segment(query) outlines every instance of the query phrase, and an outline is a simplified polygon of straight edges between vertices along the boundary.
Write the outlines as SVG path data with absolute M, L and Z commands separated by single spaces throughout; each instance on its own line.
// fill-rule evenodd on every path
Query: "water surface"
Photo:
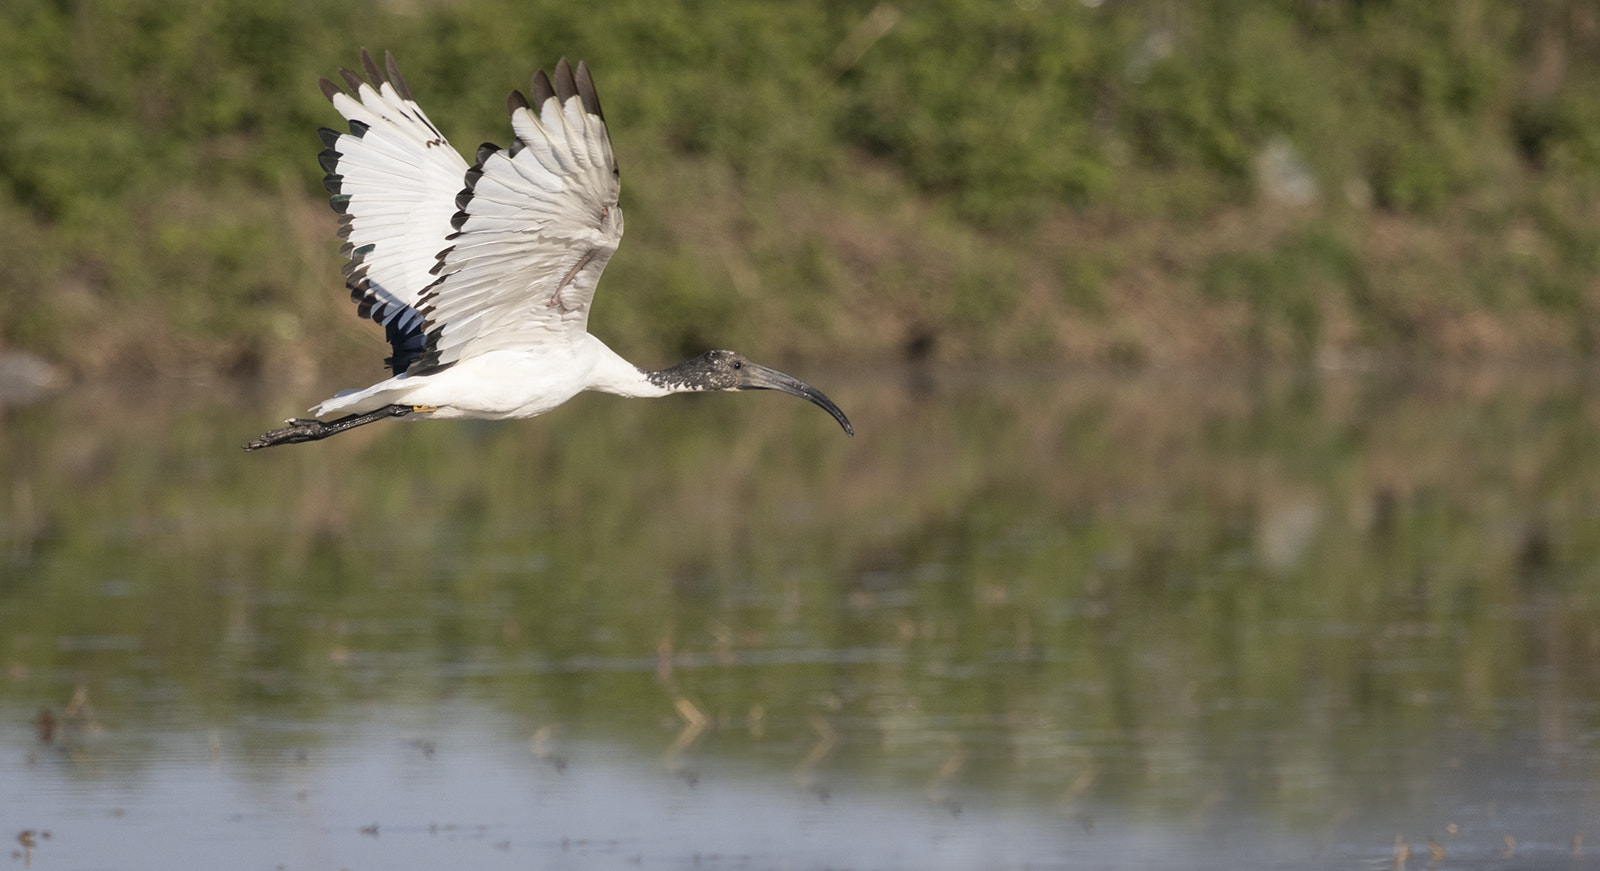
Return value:
M 320 443 L 245 455 L 237 445 L 323 393 L 265 396 L 201 385 L 185 389 L 85 388 L 4 414 L 0 469 L 0 826 L 16 868 L 439 868 L 1167 868 L 1600 867 L 1600 404 L 1589 372 L 1542 369 L 1355 373 L 900 373 L 874 378 L 809 373 L 858 423 L 853 441 L 816 409 L 774 393 L 632 401 L 590 395 L 533 422 L 378 424 Z

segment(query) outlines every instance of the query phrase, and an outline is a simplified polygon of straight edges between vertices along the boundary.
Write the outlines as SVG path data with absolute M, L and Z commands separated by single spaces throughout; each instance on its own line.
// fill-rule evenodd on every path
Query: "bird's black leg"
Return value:
M 414 406 L 392 404 L 369 412 L 352 415 L 326 422 L 313 419 L 288 419 L 286 427 L 272 430 L 244 445 L 243 450 L 250 451 L 285 444 L 319 440 L 359 426 L 392 417 L 402 417 L 413 412 Z

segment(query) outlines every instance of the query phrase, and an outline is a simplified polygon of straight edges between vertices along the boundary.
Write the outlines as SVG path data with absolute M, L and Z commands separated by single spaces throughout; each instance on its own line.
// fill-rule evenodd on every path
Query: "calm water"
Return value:
M 321 443 L 245 455 L 237 445 L 324 394 L 252 395 L 217 387 L 85 388 L 0 416 L 0 868 L 573 868 L 794 869 L 1371 868 L 1600 868 L 1600 380 L 1580 370 L 1489 371 L 1179 375 L 896 373 L 879 380 L 805 372 L 853 416 L 856 440 L 807 404 L 768 393 L 631 402 L 593 395 L 534 422 L 379 424 Z

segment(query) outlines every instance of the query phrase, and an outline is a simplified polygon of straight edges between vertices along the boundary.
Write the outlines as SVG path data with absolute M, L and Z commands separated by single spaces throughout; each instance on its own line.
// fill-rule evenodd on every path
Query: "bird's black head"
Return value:
M 771 389 L 803 398 L 824 409 L 838 421 L 847 434 L 853 436 L 853 427 L 843 412 L 821 392 L 790 375 L 752 363 L 738 353 L 727 350 L 713 350 L 664 370 L 649 373 L 650 381 L 674 391 L 725 391 Z

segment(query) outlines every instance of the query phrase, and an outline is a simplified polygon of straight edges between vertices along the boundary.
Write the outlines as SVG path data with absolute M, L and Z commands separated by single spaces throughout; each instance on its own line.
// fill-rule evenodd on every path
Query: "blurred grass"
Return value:
M 922 4 L 729 2 L 561 4 L 551 2 L 14 0 L 0 14 L 0 346 L 34 351 L 89 376 L 115 371 L 312 377 L 318 369 L 377 371 L 379 340 L 351 317 L 339 286 L 332 217 L 322 203 L 314 128 L 336 121 L 314 81 L 356 61 L 359 46 L 394 50 L 427 110 L 462 150 L 508 136 L 500 96 L 564 54 L 594 66 L 623 166 L 629 234 L 597 301 L 594 329 L 642 364 L 725 344 L 765 357 L 1148 361 L 1388 354 L 1504 357 L 1588 352 L 1600 287 L 1600 13 L 1588 2 L 1124 2 L 940 0 Z

